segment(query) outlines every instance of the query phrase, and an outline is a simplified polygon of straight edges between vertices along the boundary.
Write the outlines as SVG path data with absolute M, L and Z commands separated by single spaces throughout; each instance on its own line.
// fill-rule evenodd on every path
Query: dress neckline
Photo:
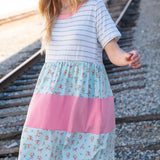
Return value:
M 81 7 L 82 7 L 83 3 L 79 5 L 75 11 L 71 14 L 60 14 L 58 17 L 58 19 L 64 19 L 72 17 L 72 16 L 78 12 Z

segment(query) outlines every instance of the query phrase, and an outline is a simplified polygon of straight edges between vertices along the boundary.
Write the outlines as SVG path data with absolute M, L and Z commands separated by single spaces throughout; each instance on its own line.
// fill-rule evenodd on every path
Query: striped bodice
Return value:
M 107 43 L 112 39 L 115 38 L 118 40 L 121 34 L 120 33 L 116 27 L 107 10 L 102 0 L 88 0 L 88 2 L 84 3 L 75 14 L 68 18 L 60 17 L 57 20 L 52 30 L 51 41 L 50 45 L 46 48 L 46 56 L 45 60 L 46 62 L 50 62 L 58 60 L 75 60 L 88 62 L 101 63 L 103 62 L 102 55 L 102 50 Z

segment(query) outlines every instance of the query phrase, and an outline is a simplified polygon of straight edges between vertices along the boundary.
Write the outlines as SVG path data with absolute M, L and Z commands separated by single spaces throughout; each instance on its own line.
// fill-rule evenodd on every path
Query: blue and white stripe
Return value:
M 65 19 L 58 18 L 55 25 L 52 30 L 51 41 L 50 45 L 46 49 L 46 55 L 45 62 L 51 62 L 59 60 L 71 60 L 76 61 L 74 60 L 81 61 L 99 63 L 103 63 L 102 55 L 102 51 L 106 44 L 111 40 L 115 38 L 118 41 L 121 35 L 111 17 L 103 1 L 104 0 L 88 0 L 88 2 L 84 3 L 78 11 L 73 15 L 69 18 L 63 18 Z

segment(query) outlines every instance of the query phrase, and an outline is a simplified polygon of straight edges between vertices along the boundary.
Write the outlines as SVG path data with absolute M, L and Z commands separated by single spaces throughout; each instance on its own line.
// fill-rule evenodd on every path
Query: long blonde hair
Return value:
M 41 48 L 42 52 L 49 43 L 50 43 L 51 39 L 51 35 L 52 29 L 56 21 L 58 16 L 60 15 L 63 2 L 60 0 L 39 0 L 39 11 L 44 20 L 45 21 L 43 30 L 41 32 L 41 41 L 42 43 Z M 76 10 L 79 5 L 79 4 L 87 2 L 89 0 L 66 0 L 64 1 L 68 4 L 71 4 L 72 8 L 72 13 Z M 40 53 L 43 54 L 43 52 Z

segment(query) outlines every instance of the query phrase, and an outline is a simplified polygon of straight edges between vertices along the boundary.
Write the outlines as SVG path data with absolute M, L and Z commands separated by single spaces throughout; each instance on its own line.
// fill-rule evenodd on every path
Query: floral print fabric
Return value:
M 33 128 L 28 126 L 24 126 L 21 137 L 18 160 L 76 160 L 114 160 L 114 145 L 115 129 L 108 133 L 98 134 L 79 132 L 70 133 L 63 130 L 50 130 L 37 128 Z M 86 98 L 104 98 L 108 97 L 113 96 L 108 77 L 103 64 L 99 64 L 87 62 L 77 61 L 56 61 L 54 62 L 45 62 L 39 75 L 35 89 L 33 94 L 39 93 L 46 94 L 61 95 L 65 95 L 76 96 Z M 111 123 L 109 122 L 101 122 L 104 123 Z M 43 113 L 43 109 L 41 112 Z
M 54 62 L 46 62 L 43 67 L 36 86 L 34 93 L 47 93 L 59 95 L 71 95 L 80 97 L 91 98 L 104 98 L 108 97 L 113 96 L 109 81 L 108 82 L 108 77 L 103 64 L 94 63 L 77 61 L 56 61 Z
M 37 160 L 113 160 L 114 158 L 114 135 L 115 130 L 109 133 L 105 134 L 98 135 L 89 133 L 68 133 L 64 131 L 58 131 L 44 130 L 33 128 L 28 127 L 24 127 L 23 129 L 23 133 L 21 137 L 21 140 L 23 143 L 20 148 L 19 156 L 19 160 L 32 160 L 30 159 Z

